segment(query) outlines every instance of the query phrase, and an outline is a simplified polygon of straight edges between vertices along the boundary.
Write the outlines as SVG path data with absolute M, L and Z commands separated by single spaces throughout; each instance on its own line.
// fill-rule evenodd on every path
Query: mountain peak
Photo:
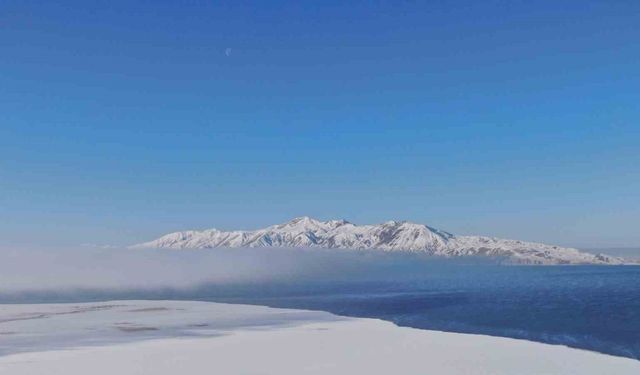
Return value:
M 310 229 L 319 227 L 323 224 L 321 221 L 314 219 L 308 216 L 300 216 L 286 222 L 272 226 L 271 228 L 275 228 L 282 229 L 289 228 Z
M 344 219 L 336 220 L 321 221 L 311 217 L 307 216 L 301 216 L 293 219 L 287 222 L 270 227 L 270 228 L 287 229 L 313 230 L 320 229 L 327 230 L 334 229 L 338 227 L 350 224 L 354 225 Z
M 291 223 L 295 224 L 300 223 L 310 223 L 317 224 L 321 222 L 308 216 L 301 216 L 293 219 L 286 223 Z

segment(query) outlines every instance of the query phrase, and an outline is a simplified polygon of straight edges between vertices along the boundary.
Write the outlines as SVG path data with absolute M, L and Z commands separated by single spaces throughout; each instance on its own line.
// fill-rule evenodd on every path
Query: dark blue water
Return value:
M 427 329 L 503 336 L 581 348 L 614 355 L 640 359 L 640 267 L 612 267 L 594 266 L 566 267 L 482 267 L 471 266 L 447 268 L 438 273 L 433 271 L 411 280 L 361 283 L 289 285 L 263 285 L 257 297 L 254 291 L 238 289 L 235 296 L 211 295 L 203 299 L 262 304 L 272 306 L 324 310 L 341 315 L 378 318 L 391 321 L 399 325 Z
M 355 277 L 350 281 L 348 277 L 339 282 L 314 278 L 255 284 L 219 285 L 206 285 L 190 290 L 169 290 L 113 292 L 77 291 L 72 295 L 47 293 L 21 296 L 16 300 L 0 295 L 0 302 L 101 300 L 118 298 L 177 299 L 192 299 L 225 302 L 260 304 L 269 306 L 323 310 L 342 315 L 360 317 L 372 317 L 392 321 L 399 325 L 420 328 L 511 337 L 586 349 L 614 355 L 640 359 L 640 266 L 574 266 L 532 267 L 486 265 L 478 266 L 445 266 L 436 264 L 405 269 L 402 265 L 384 270 L 376 269 L 376 274 L 386 273 L 380 280 Z

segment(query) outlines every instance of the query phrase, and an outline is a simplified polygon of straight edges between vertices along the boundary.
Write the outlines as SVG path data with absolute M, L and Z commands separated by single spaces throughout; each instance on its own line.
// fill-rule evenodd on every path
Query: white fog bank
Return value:
M 203 249 L 197 250 L 131 249 L 81 247 L 77 248 L 0 248 L 0 294 L 20 293 L 32 291 L 54 291 L 60 293 L 75 289 L 103 289 L 136 290 L 167 288 L 191 288 L 207 283 L 259 283 L 265 281 L 319 280 L 388 279 L 410 276 L 411 268 L 420 271 L 426 262 L 437 262 L 410 255 L 394 255 L 375 252 L 335 251 L 320 249 Z

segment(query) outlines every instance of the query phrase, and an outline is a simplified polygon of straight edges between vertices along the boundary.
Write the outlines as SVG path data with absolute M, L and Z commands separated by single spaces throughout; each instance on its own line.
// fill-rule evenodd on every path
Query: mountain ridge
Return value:
M 357 225 L 345 220 L 320 221 L 307 216 L 302 216 L 284 223 L 272 225 L 263 229 L 222 231 L 214 228 L 200 231 L 182 231 L 170 233 L 151 241 L 131 246 L 131 248 L 163 248 L 178 249 L 197 248 L 201 249 L 224 247 L 234 248 L 245 247 L 299 247 L 356 250 L 380 250 L 390 252 L 412 252 L 444 257 L 479 256 L 506 257 L 511 263 L 522 264 L 625 264 L 624 260 L 602 254 L 592 254 L 575 249 L 539 243 L 482 236 L 458 236 L 426 225 L 403 221 L 388 221 L 380 224 L 368 225 Z

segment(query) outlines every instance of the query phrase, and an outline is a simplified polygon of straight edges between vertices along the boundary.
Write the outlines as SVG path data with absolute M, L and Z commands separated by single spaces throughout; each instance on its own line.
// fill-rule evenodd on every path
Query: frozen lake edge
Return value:
M 323 312 L 204 302 L 174 301 L 110 301 L 94 303 L 0 305 L 0 374 L 86 374 L 173 374 L 186 371 L 191 374 L 208 374 L 212 371 L 228 374 L 351 374 L 355 373 L 386 374 L 393 371 L 404 374 L 422 374 L 426 371 L 441 374 L 600 374 L 606 372 L 621 374 L 640 374 L 640 361 L 558 346 L 505 338 L 422 330 L 395 326 L 391 323 L 375 319 L 345 318 Z

